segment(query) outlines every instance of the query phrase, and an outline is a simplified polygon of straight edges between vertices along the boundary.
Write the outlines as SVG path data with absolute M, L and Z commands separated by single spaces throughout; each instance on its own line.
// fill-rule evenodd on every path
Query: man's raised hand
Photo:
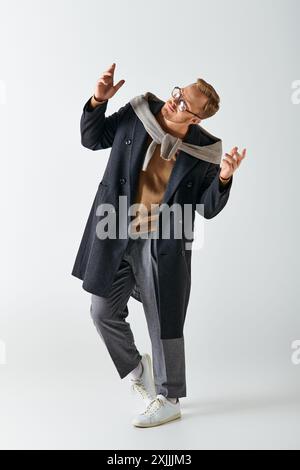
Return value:
M 239 167 L 241 163 L 241 161 L 245 158 L 246 154 L 246 149 L 243 149 L 241 155 L 238 151 L 238 147 L 234 147 L 231 151 L 230 153 L 226 153 L 222 160 L 221 165 L 222 171 L 221 169 L 220 176 L 225 179 L 226 179 L 230 178 L 233 174 Z
M 94 96 L 97 101 L 104 101 L 109 99 L 113 97 L 125 82 L 125 80 L 121 80 L 114 86 L 114 74 L 116 66 L 114 62 L 101 76 L 97 82 L 95 91 Z

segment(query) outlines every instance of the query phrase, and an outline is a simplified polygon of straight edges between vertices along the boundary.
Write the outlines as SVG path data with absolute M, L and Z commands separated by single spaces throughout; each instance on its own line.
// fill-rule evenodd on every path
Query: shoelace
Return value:
M 150 402 L 146 409 L 142 414 L 148 416 L 153 414 L 163 406 L 164 406 L 166 402 L 163 400 L 159 398 L 156 398 Z
M 144 399 L 151 399 L 151 398 L 145 387 L 144 383 L 142 379 L 138 378 L 139 379 L 135 379 L 132 385 L 132 389 L 137 391 L 137 392 L 141 394 Z

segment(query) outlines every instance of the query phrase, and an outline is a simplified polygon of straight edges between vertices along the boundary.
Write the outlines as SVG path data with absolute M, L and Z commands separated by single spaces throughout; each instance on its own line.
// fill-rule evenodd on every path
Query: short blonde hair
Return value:
M 213 86 L 208 83 L 203 79 L 202 78 L 198 78 L 196 84 L 198 88 L 198 90 L 204 94 L 208 99 L 207 103 L 204 109 L 203 119 L 209 118 L 210 117 L 217 113 L 220 107 L 220 98 L 219 96 L 213 87 Z

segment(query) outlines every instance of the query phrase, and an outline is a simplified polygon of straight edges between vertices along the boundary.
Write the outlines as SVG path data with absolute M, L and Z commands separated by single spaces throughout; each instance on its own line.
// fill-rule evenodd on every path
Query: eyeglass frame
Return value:
M 186 101 L 183 99 L 180 98 L 183 97 L 182 91 L 181 87 L 177 86 L 175 86 L 172 91 L 171 96 L 175 99 L 183 102 L 185 106 L 186 109 L 185 110 L 181 110 L 179 109 L 180 112 L 184 112 L 186 111 L 191 114 L 197 117 L 202 120 L 203 118 L 196 114 L 192 112 L 188 109 Z M 180 94 L 179 98 L 175 98 L 173 95 L 173 93 L 175 89 L 178 89 L 180 93 Z

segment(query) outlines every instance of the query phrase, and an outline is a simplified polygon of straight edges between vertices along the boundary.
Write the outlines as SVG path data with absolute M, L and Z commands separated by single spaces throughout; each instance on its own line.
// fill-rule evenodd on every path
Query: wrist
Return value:
M 222 177 L 219 175 L 219 178 L 221 182 L 225 184 L 229 182 L 231 178 L 231 175 L 230 177 L 226 179 Z
M 93 97 L 95 100 L 96 101 L 100 103 L 102 103 L 106 101 L 107 101 L 107 99 L 103 100 L 101 100 L 101 99 L 96 97 L 94 93 Z
M 98 106 L 102 104 L 103 104 L 109 100 L 98 100 L 95 96 L 94 94 L 91 98 L 91 105 L 94 107 Z

